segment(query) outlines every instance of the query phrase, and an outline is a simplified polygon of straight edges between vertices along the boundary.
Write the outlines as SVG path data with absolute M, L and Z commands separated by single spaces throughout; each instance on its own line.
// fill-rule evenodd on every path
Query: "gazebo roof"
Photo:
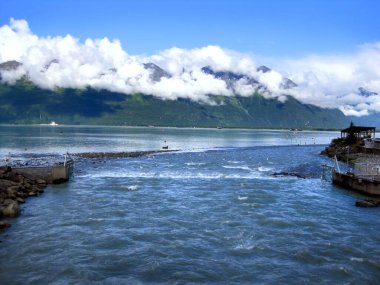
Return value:
M 341 132 L 344 133 L 358 133 L 371 131 L 375 131 L 377 129 L 374 127 L 359 126 L 355 126 L 351 125 L 351 126 L 347 128 L 342 130 Z

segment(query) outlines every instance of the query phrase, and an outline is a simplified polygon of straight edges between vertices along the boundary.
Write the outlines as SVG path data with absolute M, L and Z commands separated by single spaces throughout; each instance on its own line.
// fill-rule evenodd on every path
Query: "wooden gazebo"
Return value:
M 352 122 L 349 127 L 345 129 L 341 130 L 341 138 L 354 138 L 357 140 L 359 140 L 365 138 L 375 138 L 375 134 L 376 128 L 374 127 L 358 126 L 354 126 L 354 124 Z

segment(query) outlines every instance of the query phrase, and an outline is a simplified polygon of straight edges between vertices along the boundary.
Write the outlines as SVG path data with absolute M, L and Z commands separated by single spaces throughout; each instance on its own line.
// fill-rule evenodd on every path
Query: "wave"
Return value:
M 257 168 L 258 170 L 258 171 L 262 172 L 266 172 L 274 170 L 273 169 L 273 168 L 261 166 Z
M 350 261 L 362 262 L 365 260 L 362 258 L 350 257 Z
M 131 185 L 129 186 L 123 187 L 123 190 L 128 191 L 136 191 L 140 188 L 136 185 Z
M 199 163 L 195 162 L 187 162 L 189 163 L 185 163 L 185 165 L 190 166 L 199 166 L 206 165 L 206 163 L 202 162 L 197 162 Z
M 241 161 L 226 161 L 229 163 L 236 164 L 241 163 Z
M 238 200 L 247 200 L 248 198 L 248 196 L 238 196 Z
M 239 166 L 232 166 L 228 165 L 224 165 L 221 167 L 228 169 L 238 169 L 243 170 L 252 171 L 254 170 L 249 167 L 245 165 Z
M 119 173 L 121 172 L 106 171 L 108 172 L 93 173 L 85 174 L 76 176 L 79 178 L 135 178 L 158 179 L 184 179 L 182 180 L 191 179 L 206 179 L 210 180 L 215 179 L 266 179 L 271 180 L 275 179 L 274 177 L 261 175 L 261 173 L 256 172 L 241 174 L 237 174 L 211 173 L 207 174 L 203 173 L 190 173 L 168 172 L 159 173 L 157 172 L 127 172 Z

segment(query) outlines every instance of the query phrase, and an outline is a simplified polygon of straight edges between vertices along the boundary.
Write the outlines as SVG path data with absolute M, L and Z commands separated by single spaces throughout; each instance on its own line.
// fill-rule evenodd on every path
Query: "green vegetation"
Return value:
M 257 128 L 289 128 L 312 129 L 325 129 L 340 128 L 348 124 L 348 119 L 338 110 L 324 109 L 311 105 L 302 104 L 291 96 L 283 103 L 275 99 L 266 99 L 258 93 L 248 97 L 237 96 L 233 97 L 211 96 L 212 104 L 195 102 L 188 99 L 168 100 L 162 100 L 149 95 L 137 94 L 128 95 L 102 90 L 97 90 L 90 88 L 83 89 L 57 88 L 50 90 L 41 89 L 24 78 L 13 85 L 0 84 L 0 123 L 32 124 L 47 123 L 54 121 L 63 124 L 133 125 L 140 126 L 144 125 L 190 127 L 234 127 Z

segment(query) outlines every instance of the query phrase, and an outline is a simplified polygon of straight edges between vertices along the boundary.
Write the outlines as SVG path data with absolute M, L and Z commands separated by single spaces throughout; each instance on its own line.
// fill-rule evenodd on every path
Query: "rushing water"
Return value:
M 166 143 L 170 147 L 181 151 L 137 158 L 103 159 L 76 159 L 73 177 L 67 184 L 48 186 L 41 197 L 27 199 L 20 217 L 8 221 L 13 225 L 6 233 L 0 235 L 0 284 L 182 284 L 187 283 L 224 284 L 298 284 L 313 283 L 324 284 L 377 283 L 380 278 L 380 209 L 355 208 L 354 204 L 359 195 L 336 187 L 320 179 L 322 164 L 333 162 L 318 154 L 337 132 L 306 132 L 235 130 L 150 128 L 2 126 L 0 130 L 1 138 L 0 159 L 24 160 L 39 156 L 92 151 L 124 151 L 158 149 Z M 272 176 L 276 172 L 289 172 L 301 174 L 305 179 L 288 176 Z

